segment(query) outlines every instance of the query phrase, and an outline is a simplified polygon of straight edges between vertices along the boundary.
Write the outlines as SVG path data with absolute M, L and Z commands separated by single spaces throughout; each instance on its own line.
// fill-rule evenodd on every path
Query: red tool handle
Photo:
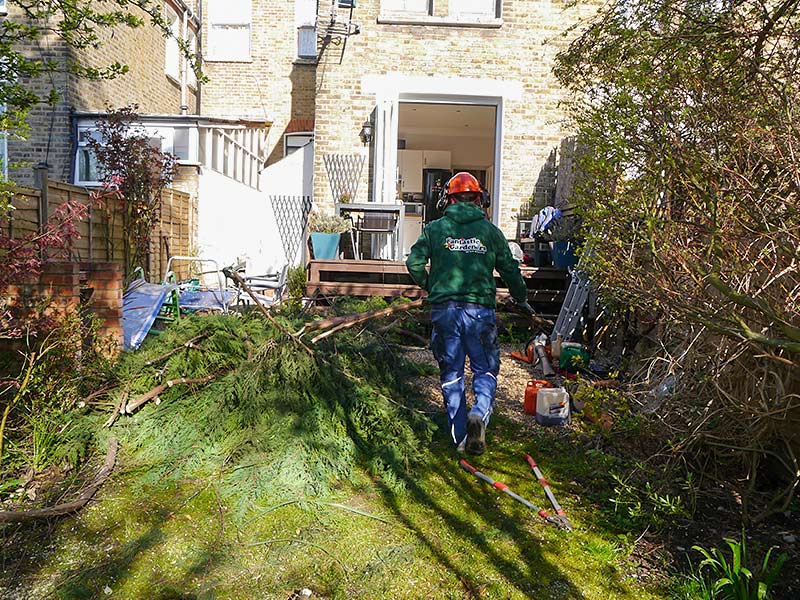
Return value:
M 477 469 L 470 465 L 464 458 L 459 461 L 459 465 L 465 470 L 469 472 L 474 475 L 477 471 Z
M 536 462 L 534 460 L 529 454 L 524 454 L 524 458 L 528 463 L 532 469 L 534 469 L 538 466 Z

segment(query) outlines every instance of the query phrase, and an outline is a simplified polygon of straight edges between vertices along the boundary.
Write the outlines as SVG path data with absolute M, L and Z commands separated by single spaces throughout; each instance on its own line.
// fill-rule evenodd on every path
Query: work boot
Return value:
M 466 435 L 462 440 L 456 447 L 456 452 L 462 454 L 465 452 L 467 440 L 467 439 Z
M 466 451 L 471 454 L 476 455 L 482 454 L 486 450 L 485 433 L 485 425 L 482 419 L 477 414 L 469 414 L 467 420 L 467 436 Z

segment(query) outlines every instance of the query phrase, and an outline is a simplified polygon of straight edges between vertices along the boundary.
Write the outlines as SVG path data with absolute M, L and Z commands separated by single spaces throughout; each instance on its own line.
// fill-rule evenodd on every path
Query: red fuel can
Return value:
M 529 381 L 526 386 L 524 402 L 524 410 L 526 414 L 536 415 L 537 398 L 538 390 L 542 388 L 548 388 L 552 386 L 547 380 L 534 380 Z

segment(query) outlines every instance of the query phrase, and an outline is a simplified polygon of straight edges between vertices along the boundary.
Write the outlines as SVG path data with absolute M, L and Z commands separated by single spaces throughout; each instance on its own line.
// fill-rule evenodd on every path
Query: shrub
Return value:
M 713 548 L 709 551 L 699 546 L 693 546 L 693 550 L 697 551 L 704 557 L 698 568 L 701 574 L 705 568 L 710 581 L 713 598 L 721 600 L 768 600 L 779 573 L 787 559 L 787 554 L 782 554 L 770 565 L 771 555 L 776 546 L 770 547 L 764 556 L 758 571 L 749 569 L 745 535 L 742 531 L 741 543 L 725 537 L 725 541 L 731 552 L 730 563 L 721 549 Z

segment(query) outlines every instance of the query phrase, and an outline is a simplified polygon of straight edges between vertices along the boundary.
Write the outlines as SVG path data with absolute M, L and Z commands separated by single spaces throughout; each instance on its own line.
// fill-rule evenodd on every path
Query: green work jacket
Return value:
M 447 207 L 443 217 L 428 224 L 412 248 L 406 262 L 407 268 L 413 280 L 428 292 L 428 302 L 435 303 L 453 301 L 470 302 L 493 308 L 496 306 L 496 287 L 493 271 L 497 270 L 516 302 L 526 301 L 527 291 L 516 260 L 512 256 L 502 231 L 487 220 L 484 211 L 473 203 L 456 203 Z M 430 259 L 430 274 L 426 270 L 426 265 Z

